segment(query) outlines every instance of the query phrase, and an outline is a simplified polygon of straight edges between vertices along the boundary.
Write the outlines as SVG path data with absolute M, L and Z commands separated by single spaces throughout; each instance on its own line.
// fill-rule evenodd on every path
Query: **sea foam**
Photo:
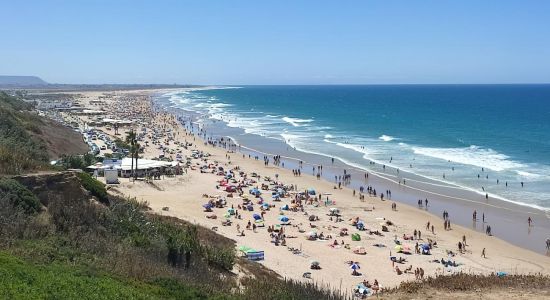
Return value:
M 379 139 L 387 142 L 397 139 L 394 137 L 386 135 L 383 135 L 379 137 Z
M 306 125 L 303 123 L 309 123 L 315 121 L 312 119 L 305 119 L 286 117 L 286 116 L 281 119 L 295 127 L 300 127 Z
M 412 147 L 415 154 L 427 156 L 461 164 L 476 166 L 482 168 L 486 168 L 495 171 L 501 171 L 509 169 L 515 169 L 525 167 L 523 164 L 510 160 L 509 156 L 497 152 L 489 148 L 484 148 L 473 145 L 469 147 L 459 148 L 440 148 L 418 147 Z

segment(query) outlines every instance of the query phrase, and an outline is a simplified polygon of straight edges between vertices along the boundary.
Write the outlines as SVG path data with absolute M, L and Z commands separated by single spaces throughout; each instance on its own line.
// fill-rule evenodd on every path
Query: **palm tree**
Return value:
M 135 168 L 136 172 L 134 174 L 134 180 L 138 179 L 137 178 L 138 162 L 140 148 L 140 144 L 138 142 L 137 144 L 137 139 L 133 147 L 133 157 L 135 157 Z
M 131 173 L 133 176 L 134 172 L 134 164 L 135 144 L 137 143 L 136 134 L 134 131 L 135 130 L 132 130 L 128 132 L 126 138 L 126 143 L 130 144 L 130 149 L 128 149 L 131 155 Z M 136 163 L 137 165 L 137 161 L 136 159 Z

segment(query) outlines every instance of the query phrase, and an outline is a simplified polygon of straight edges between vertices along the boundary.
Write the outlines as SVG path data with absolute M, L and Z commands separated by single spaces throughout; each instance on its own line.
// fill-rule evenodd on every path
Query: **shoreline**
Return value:
M 491 197 L 487 202 L 479 192 L 454 185 L 438 185 L 439 181 L 426 177 L 427 181 L 418 181 L 413 178 L 425 176 L 414 174 L 411 178 L 407 177 L 408 182 L 416 182 L 417 186 L 409 184 L 405 185 L 399 184 L 397 176 L 384 172 L 367 170 L 341 159 L 335 159 L 340 162 L 333 166 L 328 155 L 313 153 L 301 150 L 293 150 L 289 144 L 283 141 L 245 133 L 239 129 L 227 127 L 224 121 L 216 121 L 211 124 L 197 123 L 201 115 L 195 112 L 191 112 L 174 106 L 163 105 L 157 99 L 153 99 L 154 103 L 161 106 L 167 111 L 177 116 L 185 114 L 188 120 L 194 123 L 196 127 L 206 131 L 206 138 L 212 138 L 231 137 L 234 142 L 242 146 L 250 153 L 260 155 L 281 155 L 286 164 L 285 168 L 297 168 L 296 160 L 303 160 L 305 166 L 322 166 L 330 171 L 321 175 L 322 179 L 334 184 L 333 175 L 341 175 L 342 170 L 347 169 L 353 175 L 351 183 L 347 187 L 351 189 L 359 190 L 360 186 L 370 185 L 391 190 L 393 198 L 402 203 L 415 207 L 418 199 L 429 199 L 431 207 L 430 212 L 435 216 L 440 218 L 442 211 L 452 208 L 451 221 L 476 231 L 484 232 L 486 224 L 491 226 L 493 235 L 519 246 L 541 254 L 550 255 L 545 246 L 545 241 L 550 231 L 550 210 L 543 210 L 528 204 L 523 205 L 514 201 Z M 370 175 L 368 183 L 360 179 L 366 171 Z M 527 220 L 530 216 L 534 220 L 535 226 L 527 227 Z M 478 214 L 478 222 L 473 222 L 472 214 L 475 209 Z M 528 229 L 526 235 L 518 229 L 522 227 Z M 487 221 L 482 223 L 481 217 L 484 213 Z M 238 140 L 234 138 L 237 134 L 242 134 Z M 401 173 L 410 174 L 406 170 Z M 332 168 L 341 172 L 331 171 Z M 394 170 L 394 166 L 387 169 Z

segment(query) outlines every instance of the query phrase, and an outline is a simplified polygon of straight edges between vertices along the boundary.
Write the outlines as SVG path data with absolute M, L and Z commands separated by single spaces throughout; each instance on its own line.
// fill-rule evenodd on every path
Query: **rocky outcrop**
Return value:
M 89 192 L 82 187 L 79 179 L 74 172 L 57 172 L 53 173 L 31 174 L 12 177 L 36 195 L 42 204 L 47 207 L 48 205 L 54 197 L 61 200 L 68 200 L 63 202 L 67 203 L 71 201 L 85 200 L 90 199 Z

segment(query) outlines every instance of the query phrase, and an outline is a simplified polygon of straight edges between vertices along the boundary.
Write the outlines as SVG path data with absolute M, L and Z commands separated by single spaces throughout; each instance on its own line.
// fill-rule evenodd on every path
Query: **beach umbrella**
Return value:
M 309 263 L 313 266 L 318 266 L 321 264 L 319 263 L 321 262 L 314 260 Z
M 286 216 L 282 215 L 278 217 L 279 221 L 284 222 L 285 222 L 285 223 L 289 221 L 289 218 Z
M 429 244 L 421 244 L 422 249 L 425 250 L 430 250 L 430 248 Z
M 402 252 L 403 248 L 401 245 L 396 245 L 394 249 L 398 252 Z
M 253 218 L 256 220 L 260 220 L 263 218 L 258 214 L 253 214 Z
M 312 231 L 308 233 L 307 236 L 312 237 L 316 237 L 317 235 L 317 233 L 313 231 Z
M 228 213 L 232 215 L 235 214 L 235 209 L 233 208 L 229 208 L 227 211 Z
M 351 263 L 350 269 L 355 270 L 360 269 L 360 268 L 359 264 L 355 263 L 353 263 L 352 265 Z
M 307 191 L 309 195 L 315 195 L 316 193 L 315 189 L 311 188 L 310 187 Z
M 224 217 L 227 219 L 228 219 L 232 216 L 228 213 L 227 213 L 223 215 L 225 216 Z
M 269 204 L 264 202 L 262 205 L 262 206 L 264 209 L 269 208 Z
M 206 209 L 211 209 L 212 208 L 212 204 L 210 203 L 205 203 L 207 204 L 203 204 L 203 207 Z

